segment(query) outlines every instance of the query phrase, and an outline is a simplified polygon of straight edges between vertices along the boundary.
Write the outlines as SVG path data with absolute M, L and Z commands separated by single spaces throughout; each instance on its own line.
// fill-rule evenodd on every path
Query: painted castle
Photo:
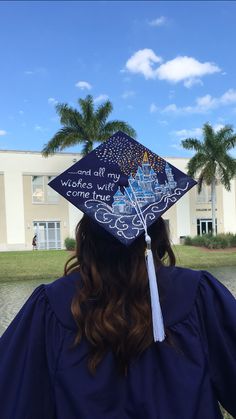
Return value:
M 159 184 L 157 175 L 149 162 L 147 152 L 145 152 L 144 155 L 142 165 L 138 167 L 135 177 L 130 176 L 128 180 L 130 186 L 125 188 L 125 193 L 123 194 L 119 188 L 113 197 L 114 199 L 112 206 L 113 212 L 120 215 L 129 215 L 135 213 L 135 210 L 131 202 L 130 197 L 133 201 L 137 200 L 140 207 L 142 207 L 160 200 L 165 195 L 170 195 L 176 187 L 177 183 L 174 179 L 171 168 L 167 162 L 165 168 L 166 179 L 164 184 Z

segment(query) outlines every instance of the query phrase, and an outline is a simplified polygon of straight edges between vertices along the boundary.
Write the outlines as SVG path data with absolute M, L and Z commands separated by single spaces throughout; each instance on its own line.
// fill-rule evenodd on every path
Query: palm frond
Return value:
M 205 173 L 201 172 L 198 179 L 197 188 L 199 195 L 200 193 L 201 192 L 204 181 L 204 174 Z
M 200 141 L 194 138 L 188 138 L 186 139 L 181 141 L 182 146 L 186 149 L 193 149 L 198 152 L 199 151 L 201 151 L 202 145 Z
M 192 177 L 194 177 L 201 168 L 204 167 L 206 160 L 205 154 L 201 152 L 198 152 L 190 159 L 187 166 L 188 170 L 188 175 Z
M 215 136 L 214 130 L 210 123 L 205 123 L 203 126 L 202 131 L 203 129 L 203 135 L 205 140 L 210 139 Z
M 136 131 L 127 123 L 122 121 L 116 120 L 111 121 L 107 122 L 101 130 L 98 139 L 98 141 L 104 141 L 114 134 L 114 133 L 118 131 L 122 131 L 126 133 L 128 135 L 135 138 L 136 136 Z
M 106 102 L 100 105 L 97 109 L 95 113 L 96 118 L 100 123 L 101 124 L 105 125 L 106 121 L 108 117 L 111 113 L 113 109 L 112 103 L 108 100 Z
M 93 142 L 87 140 L 86 142 L 85 140 L 81 153 L 84 157 L 86 155 L 93 150 Z
M 222 183 L 226 190 L 230 191 L 231 186 L 230 181 L 231 183 L 232 176 L 226 168 L 220 163 L 219 165 L 218 174 L 220 178 L 220 182 Z
M 83 128 L 84 123 L 83 118 L 80 112 L 76 109 L 71 107 L 66 104 L 57 104 L 56 107 L 57 112 L 60 117 L 60 121 L 62 125 L 65 125 L 73 127 L 77 127 L 82 130 Z
M 77 130 L 71 128 L 65 127 L 59 130 L 54 136 L 44 147 L 42 151 L 42 156 L 47 157 L 53 154 L 58 151 L 61 151 L 67 147 L 73 146 L 83 141 L 81 138 L 79 138 Z
M 94 113 L 94 103 L 92 95 L 87 95 L 85 99 L 79 99 L 79 103 L 82 111 L 82 115 L 85 122 L 87 123 L 91 120 L 93 119 Z

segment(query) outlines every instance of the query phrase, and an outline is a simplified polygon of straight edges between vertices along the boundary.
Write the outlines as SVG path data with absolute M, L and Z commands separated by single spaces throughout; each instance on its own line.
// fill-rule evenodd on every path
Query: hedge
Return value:
M 64 243 L 66 250 L 75 250 L 76 244 L 76 243 L 75 239 L 67 237 L 64 242 Z
M 216 249 L 225 248 L 236 247 L 236 234 L 228 233 L 224 234 L 222 233 L 214 236 L 210 234 L 199 236 L 192 237 L 188 236 L 185 239 L 184 244 L 187 245 L 194 246 L 205 247 L 209 249 Z

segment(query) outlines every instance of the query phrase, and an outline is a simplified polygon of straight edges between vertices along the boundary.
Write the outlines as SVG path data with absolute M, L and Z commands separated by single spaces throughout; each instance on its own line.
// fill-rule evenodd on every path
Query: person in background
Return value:
M 37 250 L 37 234 L 35 234 L 32 240 L 32 246 L 33 250 Z

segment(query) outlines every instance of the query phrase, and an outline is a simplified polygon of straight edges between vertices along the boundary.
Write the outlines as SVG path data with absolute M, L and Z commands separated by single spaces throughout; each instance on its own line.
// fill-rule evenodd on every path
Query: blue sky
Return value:
M 235 47 L 236 31 L 235 19 L 236 13 L 236 2 L 214 1 L 205 2 L 167 1 L 119 1 L 115 2 L 49 1 L 0 1 L 0 49 L 1 53 L 0 102 L 0 149 L 41 151 L 43 147 L 60 127 L 55 108 L 57 102 L 70 104 L 76 106 L 77 99 L 92 93 L 98 105 L 108 97 L 115 107 L 110 119 L 121 119 L 130 123 L 137 130 L 137 138 L 148 147 L 162 156 L 189 156 L 189 152 L 180 147 L 181 138 L 200 137 L 202 124 L 208 121 L 217 129 L 226 124 L 236 125 L 236 51 Z M 67 151 L 79 151 L 78 147 Z

